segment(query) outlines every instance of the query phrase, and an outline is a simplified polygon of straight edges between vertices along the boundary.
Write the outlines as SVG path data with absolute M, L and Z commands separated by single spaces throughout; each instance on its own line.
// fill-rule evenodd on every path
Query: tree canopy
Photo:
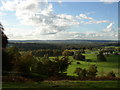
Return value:
M 8 41 L 8 37 L 4 34 L 3 30 L 4 31 L 3 25 L 0 23 L 0 32 L 2 35 L 2 48 L 6 48 Z

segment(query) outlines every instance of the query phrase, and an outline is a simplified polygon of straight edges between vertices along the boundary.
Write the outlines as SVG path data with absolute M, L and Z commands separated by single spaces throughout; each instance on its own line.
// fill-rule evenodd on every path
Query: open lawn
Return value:
M 118 57 L 119 59 L 120 57 L 119 55 L 112 55 L 106 56 L 107 61 L 105 62 L 97 62 L 97 56 L 95 55 L 97 55 L 95 51 L 94 53 L 83 54 L 86 56 L 86 59 L 90 59 L 92 62 L 81 61 L 79 60 L 75 60 L 70 56 L 69 58 L 73 61 L 71 65 L 68 67 L 67 74 L 71 76 L 74 76 L 76 74 L 72 73 L 75 71 L 76 67 L 86 68 L 86 70 L 89 66 L 89 65 L 93 64 L 97 65 L 97 67 L 98 71 L 97 76 L 106 75 L 108 72 L 113 71 L 114 71 L 117 76 L 119 76 L 120 73 L 118 71 L 118 67 L 119 69 L 118 65 L 119 65 L 118 61 Z M 77 62 L 80 62 L 80 64 L 77 64 Z
M 16 84 L 16 82 L 10 83 L 12 82 L 8 83 L 3 83 L 3 88 L 77 88 L 75 89 L 80 88 L 95 88 L 93 89 L 100 88 L 111 88 L 109 89 L 114 88 L 118 88 L 118 83 L 120 82 L 116 81 L 42 81 L 44 82 L 39 82 L 25 83 L 21 83 L 17 82 Z
M 69 59 L 72 60 L 72 64 L 70 65 L 69 66 L 67 70 L 67 75 L 72 76 L 76 76 L 76 74 L 74 74 L 74 72 L 77 67 L 86 68 L 86 69 L 92 64 L 93 64 L 97 65 L 98 73 L 97 71 L 97 76 L 101 76 L 102 75 L 103 76 L 107 74 L 107 73 L 111 71 L 115 72 L 116 76 L 120 76 L 120 73 L 118 69 L 120 68 L 119 65 L 119 61 L 118 61 L 120 57 L 120 55 L 110 55 L 106 56 L 107 61 L 105 62 L 97 62 L 97 55 L 98 51 L 92 51 L 88 50 L 86 54 L 82 54 L 85 55 L 86 59 L 92 60 L 91 61 L 91 62 L 76 60 L 72 58 L 74 57 L 70 56 L 69 55 Z M 77 64 L 77 62 L 80 62 L 80 64 Z M 53 58 L 55 57 L 51 57 L 49 58 Z M 62 57 L 61 55 L 60 58 Z

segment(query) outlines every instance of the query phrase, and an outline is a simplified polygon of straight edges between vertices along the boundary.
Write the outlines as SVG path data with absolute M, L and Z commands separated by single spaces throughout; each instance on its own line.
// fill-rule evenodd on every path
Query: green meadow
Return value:
M 119 76 L 119 71 L 118 73 L 119 66 L 118 68 L 119 62 L 118 64 L 119 61 L 118 60 L 120 57 L 120 55 L 112 55 L 106 56 L 107 61 L 103 62 L 99 62 L 97 61 L 97 57 L 96 50 L 94 53 L 84 54 L 86 57 L 86 59 L 90 59 L 92 61 L 90 62 L 77 60 L 73 59 L 71 55 L 70 57 L 68 58 L 72 60 L 72 64 L 68 67 L 67 74 L 71 76 L 72 76 L 76 75 L 73 73 L 77 67 L 86 68 L 86 69 L 90 66 L 88 65 L 95 64 L 97 67 L 98 71 L 97 76 L 105 75 L 109 72 L 111 71 L 115 72 L 116 76 Z M 77 62 L 80 62 L 80 64 L 77 64 Z
M 86 53 L 84 54 L 86 59 L 91 60 L 90 62 L 78 60 L 73 59 L 72 55 L 71 57 L 70 55 L 69 58 L 72 62 L 71 65 L 70 64 L 67 70 L 67 75 L 72 76 L 76 76 L 76 74 L 74 74 L 75 69 L 78 67 L 82 68 L 86 68 L 87 69 L 90 65 L 95 64 L 97 67 L 98 73 L 97 71 L 97 76 L 103 76 L 107 74 L 108 72 L 113 71 L 116 75 L 117 76 L 119 77 L 120 75 L 119 69 L 120 69 L 119 65 L 119 61 L 120 55 L 113 55 L 115 54 L 105 55 L 105 56 L 107 60 L 108 61 L 102 62 L 98 62 L 97 59 L 98 50 L 86 50 Z M 103 47 L 106 48 L 110 48 L 110 46 L 106 46 L 108 47 Z M 117 47 L 111 46 L 114 48 L 119 48 Z M 77 62 L 80 62 L 80 64 L 77 64 Z M 50 57 L 52 59 L 55 57 Z M 62 56 L 59 56 L 60 59 Z

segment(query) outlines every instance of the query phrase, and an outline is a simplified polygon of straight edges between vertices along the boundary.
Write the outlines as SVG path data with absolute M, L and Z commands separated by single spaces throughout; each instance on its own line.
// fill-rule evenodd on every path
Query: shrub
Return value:
M 57 74 L 59 71 L 59 67 L 58 69 L 57 63 L 51 60 L 43 58 L 40 58 L 42 59 L 38 61 L 37 65 L 36 72 L 41 75 L 50 76 Z
M 94 78 L 97 74 L 96 75 L 97 71 L 97 66 L 95 65 L 91 65 L 86 71 L 85 67 L 84 69 L 80 68 L 75 68 L 77 69 L 73 72 L 76 73 L 79 77 L 79 78 L 83 79 L 88 78 Z
M 99 54 L 97 56 L 97 60 L 100 61 L 106 61 L 106 59 L 104 55 L 103 56 L 103 52 L 99 52 Z
M 9 52 L 8 54 L 7 50 L 3 50 L 2 48 L 2 71 L 11 71 L 13 67 L 13 64 L 10 62 L 13 61 L 9 59 Z
M 64 56 L 71 56 L 75 53 L 73 51 L 65 50 L 62 52 L 63 57 Z
M 45 60 L 45 58 L 41 58 L 41 60 L 39 60 L 39 62 L 37 64 L 36 72 L 40 74 L 41 75 L 51 76 L 56 75 L 60 73 L 62 73 L 67 70 L 68 66 L 70 63 L 69 64 L 69 59 L 66 57 L 62 57 L 60 60 L 57 56 L 55 59 L 51 60 L 46 58 Z
M 54 49 L 53 52 L 53 56 L 58 56 L 62 55 L 62 51 L 60 50 Z
M 87 77 L 92 78 L 96 76 L 97 74 L 95 73 L 99 72 L 97 70 L 97 66 L 95 65 L 90 65 L 87 71 L 88 73 L 87 72 Z
M 80 68 L 76 68 L 75 72 L 73 73 L 76 73 L 79 77 L 80 78 L 84 79 L 85 77 L 86 79 L 87 74 L 87 70 L 85 69 Z
M 25 52 L 24 54 L 23 52 L 20 58 L 20 60 L 18 64 L 18 71 L 22 72 L 28 74 L 26 73 L 30 73 L 34 71 L 36 64 L 36 60 L 31 53 L 32 52 Z
M 77 62 L 77 64 L 82 64 L 79 62 Z
M 69 65 L 70 63 L 71 65 L 71 62 L 67 56 L 65 57 L 60 58 L 62 59 L 56 58 L 55 61 L 56 61 L 59 68 L 59 70 L 61 73 L 66 71 Z
M 14 68 L 15 70 L 15 68 L 17 64 L 20 59 L 20 55 L 21 56 L 17 47 L 11 47 L 9 48 L 5 49 L 7 50 L 3 49 L 2 52 L 3 50 L 2 55 L 2 62 L 3 66 L 1 67 L 3 67 L 3 71 L 12 71 Z
M 85 56 L 80 53 L 76 53 L 78 54 L 73 55 L 73 58 L 77 60 L 85 60 Z
M 115 73 L 112 71 L 110 71 L 107 75 L 107 77 L 116 77 Z

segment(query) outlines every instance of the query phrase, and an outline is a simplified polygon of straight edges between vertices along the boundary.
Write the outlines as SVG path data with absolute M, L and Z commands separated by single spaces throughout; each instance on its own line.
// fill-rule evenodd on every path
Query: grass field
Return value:
M 114 88 L 118 88 L 118 86 L 119 82 L 117 81 L 44 81 L 42 82 L 25 83 L 17 83 L 19 82 L 15 83 L 16 82 L 12 83 L 3 83 L 3 88 L 50 88 L 48 89 L 53 88 L 75 88 L 73 89 L 78 88 L 96 88 L 94 89 L 99 88 L 111 88 L 109 89 Z
M 90 65 L 94 64 L 97 65 L 98 73 L 97 71 L 97 76 L 106 75 L 108 72 L 113 71 L 115 72 L 116 76 L 120 76 L 120 74 L 119 69 L 120 69 L 119 65 L 119 61 L 118 61 L 120 57 L 120 55 L 112 55 L 106 56 L 107 61 L 105 62 L 97 62 L 97 56 L 96 52 L 97 54 L 96 50 L 94 53 L 90 53 L 90 51 L 88 54 L 84 54 L 86 57 L 86 59 L 89 59 L 93 62 L 89 62 L 77 60 L 73 59 L 72 56 L 69 56 L 69 59 L 72 60 L 72 64 L 70 65 L 69 66 L 67 70 L 67 74 L 70 76 L 75 76 L 77 75 L 73 73 L 77 67 L 86 68 L 87 69 Z M 82 64 L 77 64 L 77 62 L 80 62 Z M 53 58 L 55 57 L 50 57 Z
M 97 60 L 97 54 L 96 53 L 98 52 L 94 51 L 96 52 L 85 54 L 84 54 L 86 57 L 86 59 L 89 59 L 93 62 L 89 62 L 83 61 L 75 60 L 70 56 L 69 58 L 73 61 L 71 65 L 69 67 L 67 71 L 67 74 L 71 76 L 74 76 L 76 74 L 72 73 L 75 71 L 76 67 L 86 68 L 86 70 L 89 66 L 89 65 L 93 64 L 97 65 L 98 73 L 97 72 L 98 75 L 96 76 L 106 75 L 108 72 L 113 71 L 115 72 L 116 76 L 119 76 L 120 73 L 118 71 L 118 67 L 119 69 L 118 64 L 119 66 L 118 60 L 120 57 L 119 55 L 112 55 L 106 56 L 107 61 L 105 62 L 96 62 Z M 80 62 L 82 64 L 77 64 L 77 62 Z
M 67 70 L 67 75 L 72 76 L 76 76 L 76 74 L 74 74 L 74 72 L 77 67 L 86 68 L 87 69 L 90 65 L 94 64 L 97 65 L 98 73 L 97 71 L 97 76 L 101 76 L 102 75 L 103 76 L 107 74 L 107 73 L 111 71 L 115 72 L 116 76 L 120 76 L 120 74 L 119 69 L 120 69 L 119 65 L 119 61 L 118 61 L 120 57 L 120 55 L 112 55 L 106 56 L 107 61 L 105 62 L 97 62 L 97 55 L 98 51 L 93 51 L 87 50 L 86 54 L 82 54 L 85 55 L 86 59 L 89 59 L 93 62 L 89 62 L 72 59 L 74 58 L 71 56 L 69 56 L 69 59 L 72 60 L 72 64 L 70 65 L 69 66 Z M 77 62 L 80 62 L 82 64 L 77 64 Z M 53 58 L 55 57 L 51 57 L 49 58 Z M 61 56 L 60 57 L 61 59 Z

